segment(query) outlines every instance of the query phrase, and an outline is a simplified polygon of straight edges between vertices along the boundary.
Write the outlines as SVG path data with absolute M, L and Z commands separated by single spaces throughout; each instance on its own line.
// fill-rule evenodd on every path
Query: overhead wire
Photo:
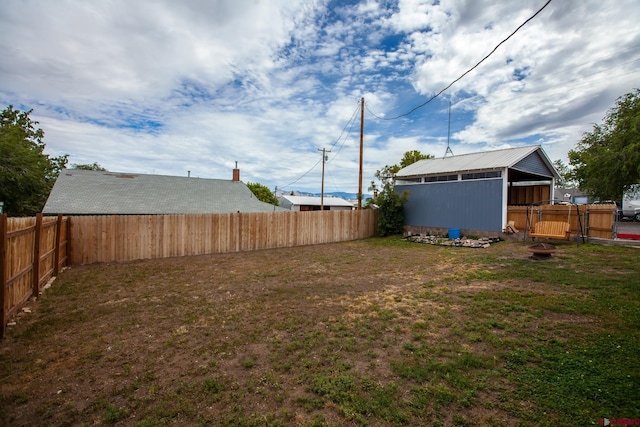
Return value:
M 341 133 L 331 147 L 331 149 L 335 148 L 335 147 L 340 140 L 341 138 L 344 134 L 347 127 L 349 127 L 349 131 L 347 133 L 347 137 L 350 132 L 352 127 L 355 122 L 355 118 L 357 117 L 357 114 L 360 110 L 360 102 L 358 102 L 357 106 L 348 122 L 345 125 L 342 130 Z M 345 139 L 346 141 L 346 136 Z M 343 144 L 344 146 L 344 141 Z
M 443 93 L 468 74 L 475 69 L 487 59 L 495 53 L 499 47 L 507 41 L 522 28 L 539 14 L 550 4 L 552 0 L 547 0 L 547 2 L 531 16 L 521 24 L 511 33 L 494 47 L 487 55 L 444 88 L 423 103 L 400 115 L 388 118 L 382 117 L 371 112 L 367 106 L 367 111 L 379 120 L 395 120 L 409 115 L 428 104 L 437 98 Z
M 325 171 L 325 173 L 328 177 L 331 182 L 331 183 L 333 186 L 337 191 L 341 191 L 340 187 L 339 189 L 338 187 L 334 180 L 332 174 L 331 176 L 329 169 L 328 171 L 328 167 Z
M 334 152 L 333 150 L 339 139 L 334 144 L 331 148 L 334 154 L 330 160 L 334 160 L 338 155 L 346 143 L 356 121 L 357 114 L 360 110 L 360 102 L 358 102 L 358 105 L 353 114 L 350 120 L 347 124 L 343 129 L 343 133 L 340 135 L 344 134 L 344 130 L 349 125 L 349 130 L 347 131 L 345 136 L 338 150 Z M 338 191 L 342 191 L 337 186 L 330 172 L 330 168 L 326 167 L 325 171 L 334 187 Z
M 288 187 L 296 183 L 306 176 L 308 174 L 319 164 L 321 160 L 318 160 L 313 166 L 302 175 L 298 178 L 292 182 L 284 186 L 278 187 L 277 188 L 283 189 Z
M 359 102 L 351 117 L 347 123 L 346 123 L 338 137 L 331 147 L 331 149 L 335 148 L 335 147 L 340 140 L 344 134 L 348 126 L 349 128 L 349 132 L 347 132 L 347 137 L 351 130 L 355 122 L 355 118 L 360 110 L 360 104 Z M 283 189 L 288 187 L 298 182 L 307 175 L 318 166 L 323 159 L 321 158 L 308 170 L 297 179 L 284 186 L 277 186 L 277 188 Z M 346 141 L 346 136 L 345 140 L 338 151 L 339 152 Z M 333 158 L 338 154 L 336 153 Z
M 475 69 L 496 52 L 499 47 L 505 43 L 522 28 L 538 15 L 550 4 L 552 0 L 547 0 L 547 2 L 532 15 L 520 25 L 504 39 L 500 42 L 485 56 L 473 66 L 466 71 L 444 88 L 421 104 L 413 108 L 407 112 L 393 117 L 382 117 L 374 113 L 365 105 L 366 110 L 373 116 L 378 119 L 387 121 L 399 119 L 407 116 L 430 103 Z M 344 134 L 346 128 L 349 126 L 349 131 L 347 135 L 350 133 L 354 123 L 356 115 L 360 108 L 359 103 L 351 117 L 343 129 L 340 135 L 332 145 L 332 150 L 336 146 Z M 307 175 L 325 159 L 320 159 L 307 171 L 297 179 L 286 185 L 279 188 L 286 188 L 298 182 Z M 337 153 L 332 157 L 335 158 L 346 142 L 346 136 Z
M 335 153 L 332 157 L 332 160 L 336 158 L 344 146 L 351 132 L 356 121 L 357 114 L 360 110 L 360 102 L 358 105 L 352 116 L 350 120 L 347 124 L 343 129 L 343 133 L 340 135 L 344 134 L 344 129 L 346 129 L 346 126 L 349 126 L 349 129 L 346 134 L 340 146 L 337 151 L 333 151 L 339 140 L 339 138 L 330 149 Z

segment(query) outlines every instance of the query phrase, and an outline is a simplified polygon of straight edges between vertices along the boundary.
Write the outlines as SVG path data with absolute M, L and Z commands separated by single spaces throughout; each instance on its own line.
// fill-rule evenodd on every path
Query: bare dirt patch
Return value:
M 513 411 L 496 404 L 514 387 L 500 376 L 510 349 L 535 338 L 564 337 L 554 329 L 560 325 L 594 323 L 588 314 L 557 313 L 550 317 L 539 301 L 555 294 L 587 297 L 590 292 L 517 277 L 507 279 L 491 271 L 518 268 L 512 262 L 525 260 L 528 254 L 521 244 L 503 242 L 486 249 L 448 248 L 411 244 L 386 245 L 364 241 L 254 252 L 69 267 L 32 308 L 32 313 L 20 318 L 0 347 L 3 406 L 0 420 L 15 426 L 40 425 L 400 425 L 465 423 L 505 425 L 514 422 Z

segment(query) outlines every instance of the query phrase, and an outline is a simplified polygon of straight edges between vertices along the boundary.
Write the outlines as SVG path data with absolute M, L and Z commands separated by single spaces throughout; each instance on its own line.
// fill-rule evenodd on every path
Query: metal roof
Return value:
M 111 172 L 68 169 L 60 172 L 43 210 L 44 214 L 89 214 L 93 215 L 108 214 L 188 214 L 285 211 L 284 209 L 259 201 L 243 182 L 227 180 Z
M 286 199 L 293 205 L 300 206 L 300 205 L 317 206 L 321 206 L 321 198 L 316 196 L 301 196 L 283 195 L 279 197 Z M 334 206 L 355 207 L 352 203 L 338 197 L 331 197 L 325 196 L 322 203 L 326 206 Z
M 556 171 L 540 145 L 522 147 L 505 149 L 438 158 L 421 160 L 410 165 L 400 170 L 396 175 L 399 178 L 404 178 L 429 175 L 465 172 L 483 170 L 494 170 L 508 168 L 515 165 L 523 159 L 535 152 L 538 151 L 545 162 L 552 172 L 556 175 Z

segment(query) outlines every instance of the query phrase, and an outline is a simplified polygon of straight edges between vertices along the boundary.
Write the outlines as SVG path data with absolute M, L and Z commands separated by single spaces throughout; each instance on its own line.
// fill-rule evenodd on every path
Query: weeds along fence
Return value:
M 576 205 L 565 205 L 557 204 L 551 205 L 530 206 L 527 210 L 527 206 L 508 206 L 507 211 L 507 221 L 514 221 L 517 229 L 524 231 L 528 224 L 532 227 L 534 223 L 540 220 L 559 221 L 568 221 L 570 224 L 570 231 L 572 235 L 580 235 L 581 226 L 586 237 L 609 239 L 613 237 L 616 209 L 616 205 L 607 205 L 603 204 L 591 205 L 578 205 L 576 210 Z M 527 213 L 529 216 L 529 221 L 527 221 Z
M 53 217 L 43 217 L 40 213 L 36 217 L 24 218 L 8 218 L 6 214 L 1 214 L 0 220 L 0 318 L 2 322 L 0 326 L 0 337 L 3 337 L 8 319 L 17 313 L 30 297 L 38 296 L 43 286 L 68 263 L 68 243 L 69 219 L 61 216 Z
M 64 266 L 93 263 L 247 251 L 327 243 L 361 239 L 375 235 L 377 228 L 377 210 L 366 209 L 349 211 L 286 212 L 185 215 L 127 215 L 55 217 L 9 218 L 5 215 L 0 216 L 0 302 L 2 323 L 0 337 L 4 336 L 7 321 L 33 296 L 37 296 L 46 282 Z

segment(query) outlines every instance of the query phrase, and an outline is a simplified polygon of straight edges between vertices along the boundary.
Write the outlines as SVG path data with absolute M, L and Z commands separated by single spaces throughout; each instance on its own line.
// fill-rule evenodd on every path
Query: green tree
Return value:
M 418 150 L 413 150 L 405 152 L 399 164 L 389 165 L 384 166 L 382 169 L 376 171 L 375 176 L 381 183 L 383 187 L 388 183 L 395 186 L 395 178 L 398 171 L 420 160 L 433 158 L 434 156 L 427 154 L 423 154 Z
M 274 193 L 266 186 L 259 183 L 254 183 L 248 182 L 247 186 L 257 198 L 261 201 L 277 206 L 280 204 Z
M 406 151 L 404 155 L 400 162 L 400 168 L 404 168 L 420 160 L 434 158 L 434 156 L 429 154 L 423 154 L 418 150 L 414 150 L 410 151 Z
M 107 171 L 107 169 L 103 168 L 99 163 L 95 162 L 92 164 L 72 164 L 70 168 L 80 170 L 99 171 Z
M 569 162 L 573 167 L 573 176 L 578 183 L 579 188 L 595 198 L 619 200 L 625 191 L 629 190 L 634 184 L 640 183 L 640 88 L 617 99 L 615 106 L 608 111 L 601 125 L 596 124 L 591 132 L 585 133 L 574 149 L 569 151 Z
M 11 216 L 23 216 L 32 215 L 41 211 L 60 170 L 66 166 L 67 156 L 51 157 L 44 153 L 43 130 L 36 127 L 38 123 L 29 117 L 32 111 L 24 112 L 15 109 L 10 105 L 0 113 L 0 201 L 4 201 L 4 212 Z
M 391 186 L 395 185 L 395 180 L 396 174 L 401 168 L 399 165 L 396 164 L 392 165 L 386 165 L 381 169 L 380 169 L 375 172 L 375 177 L 381 182 L 383 189 L 386 184 L 390 184 Z
M 403 207 L 407 200 L 409 195 L 406 191 L 400 194 L 389 184 L 385 184 L 375 200 L 375 203 L 378 207 L 378 235 L 383 236 L 397 234 L 401 234 L 403 230 L 404 220 L 404 209 Z
M 576 182 L 573 178 L 573 172 L 570 167 L 566 164 L 560 159 L 558 159 L 553 162 L 553 165 L 558 172 L 560 177 L 556 182 L 556 187 L 567 188 L 572 188 L 576 186 Z
M 372 202 L 379 207 L 378 216 L 378 235 L 383 236 L 402 233 L 404 222 L 404 205 L 408 199 L 409 194 L 406 191 L 400 194 L 395 190 L 395 180 L 397 172 L 403 168 L 420 160 L 432 158 L 434 156 L 427 154 L 423 154 L 417 150 L 412 150 L 405 153 L 399 164 L 387 165 L 381 169 L 376 171 L 375 176 L 381 183 L 381 188 L 379 192 L 376 183 L 372 181 L 368 191 L 377 192 L 377 196 Z

